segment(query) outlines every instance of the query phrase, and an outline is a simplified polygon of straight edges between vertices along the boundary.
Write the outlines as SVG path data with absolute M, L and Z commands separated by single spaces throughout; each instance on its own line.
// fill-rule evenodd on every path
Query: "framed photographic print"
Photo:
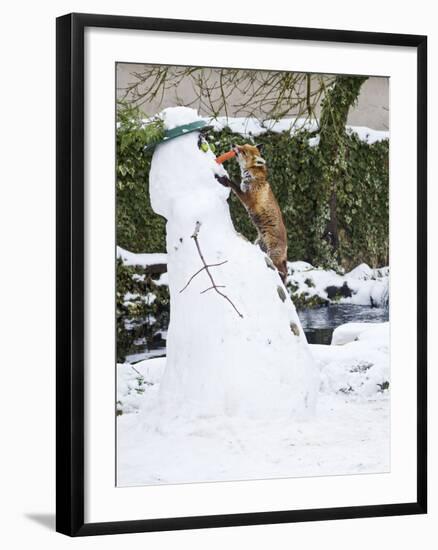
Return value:
M 57 19 L 57 531 L 74 536 L 426 513 L 426 37 L 421 36 L 70 13 Z

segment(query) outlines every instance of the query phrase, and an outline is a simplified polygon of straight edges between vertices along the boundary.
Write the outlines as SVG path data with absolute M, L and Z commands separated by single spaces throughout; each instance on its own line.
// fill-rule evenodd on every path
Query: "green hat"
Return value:
M 195 131 L 208 130 L 213 128 L 213 126 L 209 125 L 203 120 L 198 120 L 191 123 L 182 125 L 168 130 L 165 130 L 163 135 L 155 141 L 153 141 L 147 145 L 146 144 L 145 150 L 149 151 L 154 149 L 158 144 L 166 142 L 170 140 L 187 134 Z

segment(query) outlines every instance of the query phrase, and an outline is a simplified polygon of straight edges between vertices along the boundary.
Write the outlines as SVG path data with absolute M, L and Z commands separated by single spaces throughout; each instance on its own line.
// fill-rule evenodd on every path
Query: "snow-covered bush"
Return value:
M 373 269 L 364 263 L 358 266 L 350 272 L 341 274 L 329 269 L 327 270 L 317 268 L 306 262 L 300 261 L 296 262 L 288 262 L 288 273 L 287 286 L 295 306 L 299 309 L 324 306 L 335 303 L 362 305 L 373 307 L 388 307 L 389 301 L 389 268 Z
M 154 358 L 139 362 L 134 365 L 127 363 L 117 363 L 117 415 L 125 414 L 138 413 L 145 398 L 148 399 L 150 395 L 158 390 L 159 385 L 165 366 L 166 358 Z M 148 391 L 145 397 L 145 391 Z
M 163 265 L 166 270 L 166 264 L 153 264 L 149 265 L 138 262 L 133 264 L 119 257 L 117 261 L 116 272 L 117 279 L 116 294 L 117 340 L 117 361 L 123 361 L 128 350 L 132 348 L 133 343 L 138 340 L 142 340 L 150 347 L 154 340 L 160 337 L 160 332 L 167 329 L 169 318 L 169 292 L 166 284 L 161 284 L 160 278 L 160 272 L 153 268 Z M 152 256 L 150 262 L 157 260 Z M 138 257 L 142 255 L 133 255 Z

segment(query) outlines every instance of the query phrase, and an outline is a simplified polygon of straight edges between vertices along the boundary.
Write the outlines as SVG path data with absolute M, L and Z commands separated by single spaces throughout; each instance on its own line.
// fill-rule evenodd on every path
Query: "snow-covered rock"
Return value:
M 160 402 L 164 410 L 173 414 L 277 417 L 308 414 L 314 406 L 318 381 L 318 374 L 293 304 L 283 286 L 277 272 L 267 265 L 265 254 L 256 246 L 242 238 L 234 229 L 227 201 L 229 190 L 218 183 L 214 174 L 224 173 L 224 168 L 216 163 L 214 153 L 201 151 L 198 146 L 198 132 L 193 132 L 157 146 L 152 161 L 149 182 L 151 203 L 153 210 L 167 218 L 167 240 L 168 280 L 171 298 L 169 327 L 167 339 L 167 363 L 160 389 Z M 199 119 L 196 111 L 183 107 L 165 110 L 163 118 L 168 128 Z M 213 285 L 204 269 L 185 288 L 191 277 L 204 266 L 192 235 L 199 226 L 198 242 L 207 264 L 221 264 L 210 268 L 215 282 L 230 301 L 209 288 Z
M 351 393 L 357 396 L 370 397 L 382 392 L 389 388 L 390 374 L 390 349 L 389 322 L 384 323 L 348 323 L 337 328 L 334 332 L 331 346 L 319 345 L 312 345 L 311 349 L 321 371 L 321 389 L 323 393 Z
M 374 272 L 372 268 L 365 263 L 362 263 L 357 266 L 352 270 L 346 274 L 346 277 L 354 279 L 363 280 L 367 280 L 373 277 Z
M 333 333 L 332 338 L 331 345 L 343 345 L 354 341 L 359 339 L 360 334 L 367 330 L 370 327 L 371 323 L 358 323 L 350 322 L 342 325 L 336 328 Z
M 361 264 L 348 273 L 342 275 L 332 270 L 317 268 L 306 262 L 298 261 L 288 263 L 288 276 L 287 283 L 292 295 L 300 299 L 301 304 L 310 301 L 312 297 L 317 297 L 323 302 L 329 303 L 331 302 L 379 307 L 387 307 L 389 300 L 389 268 L 373 269 L 364 263 Z

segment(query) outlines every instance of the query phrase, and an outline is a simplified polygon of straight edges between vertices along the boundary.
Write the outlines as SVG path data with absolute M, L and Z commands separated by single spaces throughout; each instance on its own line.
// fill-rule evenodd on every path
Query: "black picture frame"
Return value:
M 57 96 L 56 105 L 57 127 L 56 173 L 57 181 L 57 359 L 56 453 L 57 467 L 56 530 L 70 536 L 77 536 L 265 524 L 427 513 L 427 315 L 427 256 L 426 240 L 427 236 L 426 180 L 427 148 L 427 37 L 423 36 L 275 26 L 73 13 L 57 18 Z M 254 37 L 396 46 L 415 48 L 417 53 L 417 226 L 418 231 L 417 254 L 417 296 L 418 302 L 417 325 L 417 497 L 416 502 L 302 510 L 168 518 L 100 523 L 84 523 L 84 233 L 84 31 L 85 27 L 98 27 Z

